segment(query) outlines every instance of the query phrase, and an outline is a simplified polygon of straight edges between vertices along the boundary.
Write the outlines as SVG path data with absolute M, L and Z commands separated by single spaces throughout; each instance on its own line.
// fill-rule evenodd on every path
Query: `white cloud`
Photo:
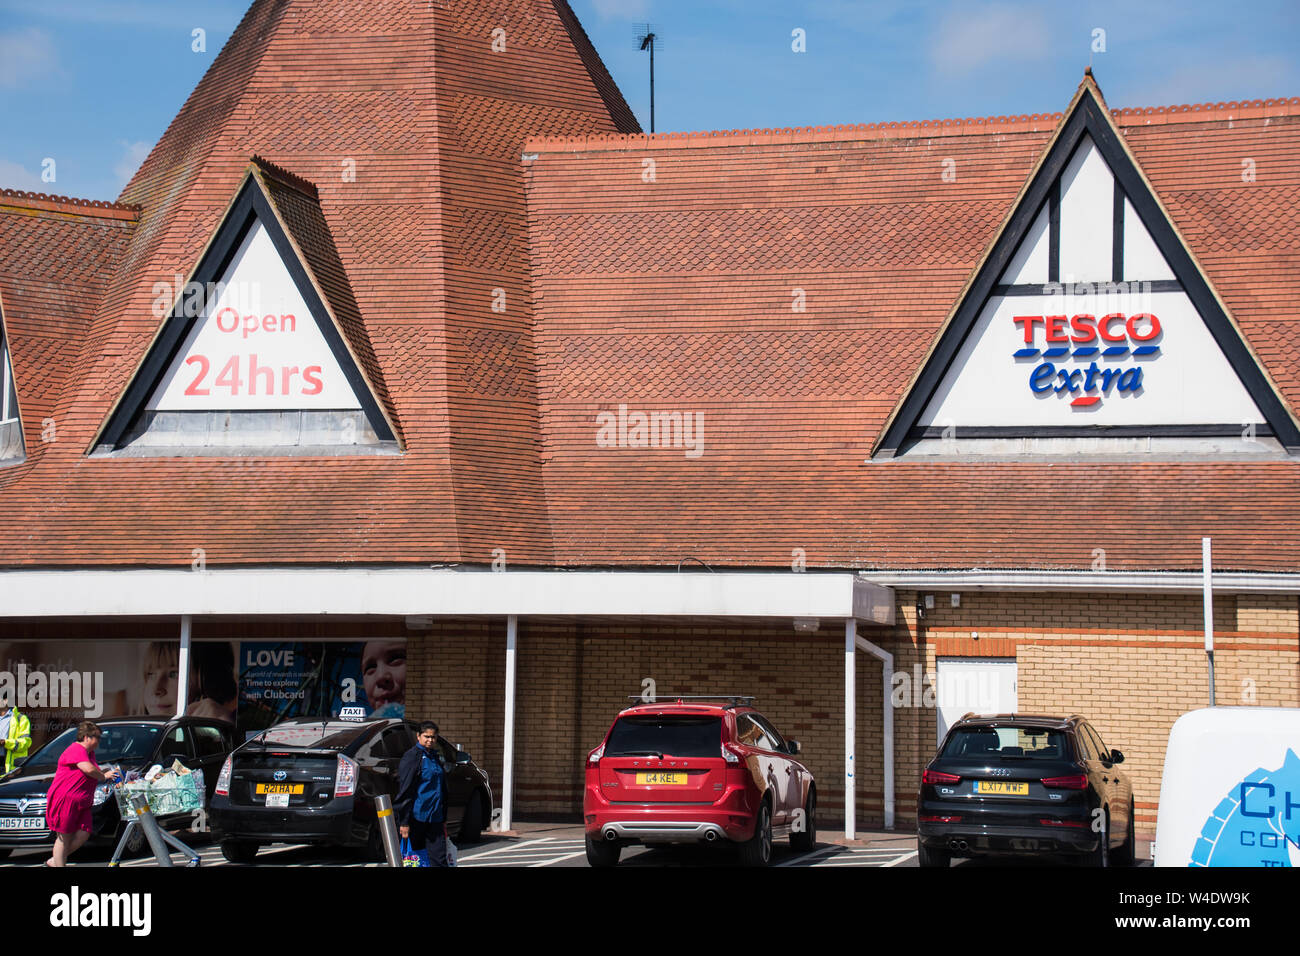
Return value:
M 1003 3 L 978 5 L 953 5 L 943 14 L 929 50 L 932 63 L 938 72 L 949 75 L 967 74 L 991 63 L 1001 62 L 1006 64 L 1043 59 L 1049 53 L 1051 37 L 1042 9 Z
M 126 184 L 138 169 L 152 148 L 153 144 L 146 142 L 140 142 L 128 143 L 123 140 L 119 140 L 119 145 L 123 148 L 124 152 L 114 167 L 113 172 L 122 187 Z
M 0 89 L 10 89 L 26 86 L 59 73 L 58 57 L 50 37 L 42 30 L 32 27 L 26 29 L 0 34 Z
M 1298 71 L 1294 63 L 1280 56 L 1216 57 L 1212 71 L 1199 66 L 1180 66 L 1161 77 L 1140 87 L 1128 98 L 1133 106 L 1160 106 L 1189 103 L 1212 102 L 1285 96 L 1296 87 Z
M 0 159 L 0 188 L 4 188 L 40 192 L 50 192 L 51 185 L 42 183 L 38 175 L 29 171 L 20 164 Z

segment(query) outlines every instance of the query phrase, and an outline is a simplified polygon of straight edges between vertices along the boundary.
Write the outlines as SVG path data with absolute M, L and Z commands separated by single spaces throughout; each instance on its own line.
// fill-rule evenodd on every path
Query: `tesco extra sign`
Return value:
M 1012 320 L 1020 335 L 1013 356 L 1017 361 L 1038 360 L 1028 375 L 1028 386 L 1034 395 L 1054 394 L 1069 398 L 1071 407 L 1097 406 L 1106 396 L 1140 393 L 1143 387 L 1143 362 L 1156 358 L 1161 352 L 1162 325 L 1158 317 L 1150 312 L 1128 314 L 1114 312 L 1100 316 L 1084 313 L 1072 315 L 1015 315 Z

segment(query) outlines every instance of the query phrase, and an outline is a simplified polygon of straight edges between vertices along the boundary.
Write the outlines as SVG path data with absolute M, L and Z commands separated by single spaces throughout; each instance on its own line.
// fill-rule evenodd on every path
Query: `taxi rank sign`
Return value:
M 1107 396 L 1125 393 L 1139 394 L 1143 387 L 1143 362 L 1160 356 L 1161 346 L 1153 343 L 1162 335 L 1162 325 L 1154 313 L 1127 314 L 1116 312 L 1097 317 L 1091 314 L 1061 315 L 1017 315 L 1011 320 L 1021 333 L 1023 345 L 1012 353 L 1017 362 L 1037 361 L 1028 377 L 1028 386 L 1035 395 L 1055 394 L 1069 396 L 1071 407 L 1097 406 Z M 1108 362 L 1105 367 L 1099 366 L 1097 358 Z M 1066 365 L 1067 359 L 1079 364 Z

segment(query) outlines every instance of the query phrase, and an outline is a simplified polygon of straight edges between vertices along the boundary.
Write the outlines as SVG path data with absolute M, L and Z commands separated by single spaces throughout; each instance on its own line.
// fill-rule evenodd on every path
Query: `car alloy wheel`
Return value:
M 772 846 L 771 810 L 765 799 L 760 805 L 753 837 L 740 845 L 741 862 L 748 866 L 766 866 L 771 862 Z
M 810 789 L 803 810 L 803 828 L 799 833 L 792 832 L 790 840 L 793 848 L 800 851 L 812 850 L 816 844 L 816 795 L 815 790 Z
M 1109 867 L 1110 863 L 1109 850 L 1109 841 L 1110 821 L 1108 811 L 1102 810 L 1102 825 L 1097 848 L 1093 855 L 1093 862 L 1095 866 L 1103 868 Z

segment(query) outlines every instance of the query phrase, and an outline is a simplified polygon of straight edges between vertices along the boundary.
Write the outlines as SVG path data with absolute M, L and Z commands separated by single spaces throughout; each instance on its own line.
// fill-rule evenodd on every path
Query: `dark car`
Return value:
M 1107 749 L 1095 729 L 1081 716 L 1062 718 L 1013 715 L 977 716 L 969 713 L 950 728 L 936 756 L 924 770 L 918 804 L 918 853 L 920 866 L 948 866 L 952 857 L 1044 855 L 1059 854 L 1105 866 L 1115 863 L 1132 866 L 1134 858 L 1134 800 L 1131 782 L 1117 767 L 1125 758 L 1120 751 Z
M 145 770 L 156 763 L 168 768 L 177 760 L 192 770 L 202 770 L 209 802 L 222 764 L 234 746 L 235 728 L 231 723 L 207 718 L 139 716 L 108 718 L 97 721 L 103 733 L 94 756 L 101 766 L 115 763 L 124 771 Z M 46 743 L 0 781 L 0 859 L 15 849 L 52 846 L 54 834 L 45 827 L 46 796 L 56 770 L 58 758 L 75 739 L 75 728 L 70 728 Z M 90 843 L 100 845 L 116 843 L 123 828 L 116 802 L 103 784 L 95 790 Z M 158 818 L 160 823 L 169 830 L 194 823 L 193 811 L 187 812 Z M 132 853 L 143 847 L 144 834 L 138 827 L 128 848 Z
M 211 824 L 221 840 L 223 855 L 232 862 L 251 863 L 262 845 L 277 842 L 366 848 L 376 860 L 384 856 L 374 800 L 381 795 L 396 796 L 400 758 L 415 745 L 417 725 L 394 719 L 354 721 L 331 718 L 300 718 L 278 724 L 255 736 L 230 755 L 222 769 L 211 804 Z M 470 756 L 439 737 L 437 742 L 446 771 L 447 831 L 457 843 L 476 843 L 491 817 L 492 795 L 487 774 L 473 763 Z

